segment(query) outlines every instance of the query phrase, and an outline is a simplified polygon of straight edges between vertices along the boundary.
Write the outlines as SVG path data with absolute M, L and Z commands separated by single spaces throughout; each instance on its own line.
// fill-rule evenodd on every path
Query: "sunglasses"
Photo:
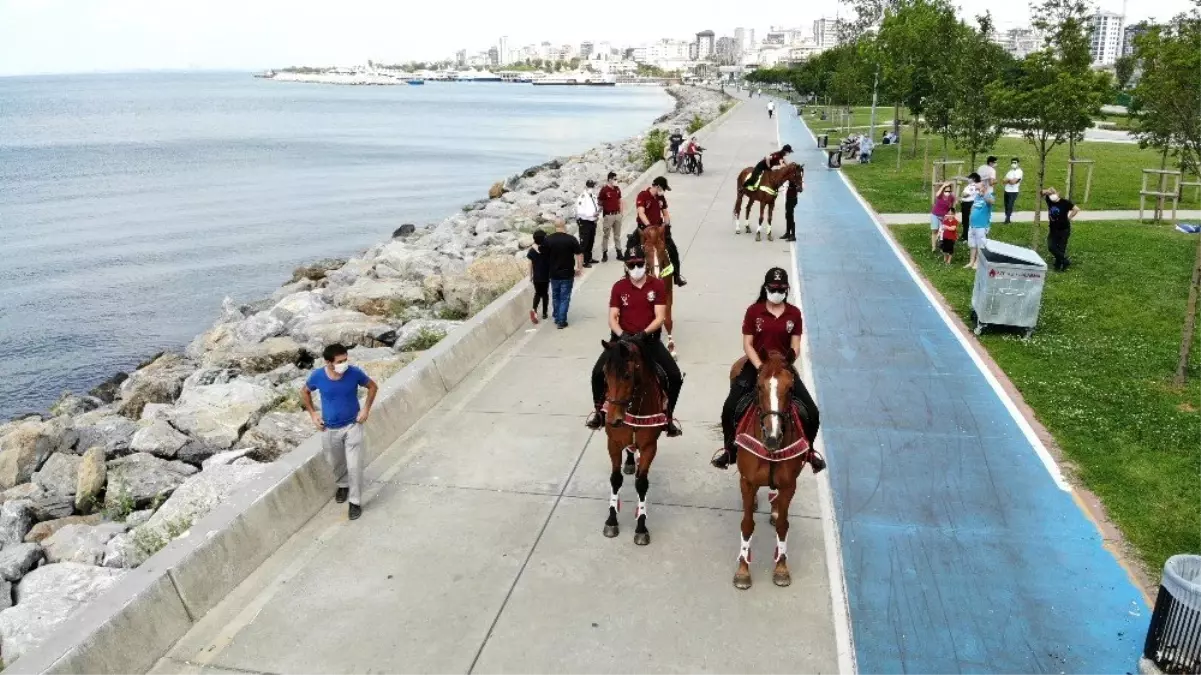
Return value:
M 626 264 L 627 269 L 632 269 L 641 268 L 645 267 L 645 262 L 641 261 L 637 261 L 635 262 L 630 262 Z

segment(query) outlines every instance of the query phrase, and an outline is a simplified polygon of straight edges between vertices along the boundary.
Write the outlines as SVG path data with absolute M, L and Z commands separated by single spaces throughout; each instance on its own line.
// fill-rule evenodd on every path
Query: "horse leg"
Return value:
M 617 516 L 620 506 L 619 492 L 623 482 L 623 476 L 620 468 L 622 451 L 622 445 L 610 437 L 609 444 L 609 453 L 611 460 L 611 475 L 610 479 L 611 489 L 611 494 L 608 511 L 608 515 L 603 532 L 605 537 L 613 538 L 619 535 L 619 526 Z
M 742 493 L 744 514 L 741 524 L 741 542 L 737 568 L 733 581 L 735 587 L 741 589 L 750 589 L 752 582 L 749 567 L 751 556 L 750 546 L 754 529 L 753 508 L 756 493 L 756 489 L 747 478 L 741 477 L 740 484 Z
M 762 237 L 762 230 L 764 214 L 764 207 L 765 203 L 761 201 L 759 205 L 759 215 L 758 222 L 756 230 L 756 242 L 761 241 Z
M 787 537 L 789 529 L 789 505 L 795 493 L 796 487 L 795 478 L 790 485 L 782 486 L 775 503 L 778 509 L 778 515 L 775 523 L 777 539 L 775 555 L 775 567 L 773 573 L 773 583 L 778 586 L 783 587 L 789 586 L 791 582 L 791 576 L 787 564 Z
M 735 235 L 740 234 L 740 220 L 739 215 L 742 209 L 742 205 L 744 196 L 743 188 L 740 185 L 738 189 L 736 201 L 733 213 Z
M 767 204 L 767 241 L 773 241 L 772 228 L 772 223 L 774 212 L 774 201 Z
M 756 200 L 753 196 L 748 198 L 748 201 L 745 209 L 744 220 L 744 226 L 745 232 L 749 234 L 751 230 L 750 227 L 750 214 Z
M 674 325 L 673 316 L 673 301 L 674 293 L 672 289 L 672 280 L 669 279 L 667 290 L 666 305 L 666 314 L 664 323 L 664 327 L 666 334 L 666 345 L 670 355 L 675 359 L 678 358 L 672 333 Z
M 647 507 L 646 502 L 646 495 L 649 488 L 649 468 L 653 460 L 656 450 L 656 442 L 653 438 L 640 453 L 638 469 L 636 474 L 635 485 L 638 495 L 638 501 L 634 542 L 638 546 L 647 546 L 650 542 L 650 533 L 646 526 Z M 659 431 L 655 431 L 656 436 Z

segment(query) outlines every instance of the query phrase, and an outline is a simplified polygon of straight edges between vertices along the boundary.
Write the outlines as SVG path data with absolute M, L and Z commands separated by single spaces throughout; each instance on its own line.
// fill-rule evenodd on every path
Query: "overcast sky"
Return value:
M 768 25 L 747 25 L 746 3 L 717 0 L 701 2 L 626 0 L 574 3 L 561 0 L 461 0 L 426 3 L 415 0 L 189 0 L 0 0 L 0 75 L 165 69 L 257 69 L 295 65 L 352 65 L 371 59 L 386 62 L 447 58 L 457 49 L 484 50 L 501 35 L 508 35 L 511 47 L 546 40 L 558 44 L 592 40 L 632 45 L 665 37 L 685 38 L 705 28 L 727 36 L 739 25 L 755 28 L 760 36 Z M 812 0 L 808 2 L 775 3 L 770 12 L 755 12 L 772 24 L 810 28 L 814 19 L 847 11 L 837 0 Z M 1029 7 L 1021 0 L 956 0 L 964 15 L 970 17 L 990 8 L 1001 28 L 1027 24 Z M 1166 18 L 1189 7 L 1189 0 L 1140 0 L 1128 4 L 1128 19 Z M 1122 0 L 1099 0 L 1103 9 L 1122 12 Z

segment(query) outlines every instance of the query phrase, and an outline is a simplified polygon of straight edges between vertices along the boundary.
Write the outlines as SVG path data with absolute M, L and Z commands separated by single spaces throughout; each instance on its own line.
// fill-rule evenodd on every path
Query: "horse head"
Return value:
M 607 408 L 606 423 L 614 427 L 622 426 L 627 410 L 633 403 L 636 386 L 641 374 L 643 366 L 641 348 L 635 340 L 624 338 L 610 341 L 601 341 L 606 355 L 606 362 L 604 369 Z
M 794 379 L 785 356 L 777 351 L 772 351 L 759 370 L 757 382 L 757 399 L 760 412 L 760 424 L 765 446 L 772 452 L 778 451 L 782 445 L 791 420 L 791 404 Z
M 659 278 L 663 269 L 671 262 L 667 252 L 665 227 L 652 225 L 643 228 L 641 236 L 641 244 L 646 253 L 648 270 L 650 275 Z

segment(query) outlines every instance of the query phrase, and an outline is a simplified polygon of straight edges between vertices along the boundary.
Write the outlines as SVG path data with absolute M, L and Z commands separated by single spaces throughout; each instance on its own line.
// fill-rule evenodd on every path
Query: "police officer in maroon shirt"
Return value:
M 743 323 L 743 347 L 747 360 L 741 372 L 733 381 L 721 415 L 724 447 L 715 454 L 711 464 L 723 470 L 735 462 L 737 449 L 734 440 L 737 423 L 736 414 L 739 401 L 752 392 L 756 386 L 758 370 L 770 351 L 779 351 L 789 360 L 794 382 L 791 393 L 803 423 L 806 438 L 811 444 L 818 430 L 819 418 L 817 407 L 793 365 L 799 353 L 802 330 L 802 315 L 799 309 L 786 301 L 789 289 L 787 271 L 777 267 L 767 272 L 757 301 L 746 310 Z
M 688 284 L 682 274 L 679 253 L 672 235 L 671 218 L 664 192 L 671 190 L 665 177 L 661 176 L 654 179 L 651 185 L 636 196 L 636 230 L 630 235 L 629 246 L 641 244 L 641 232 L 645 227 L 653 225 L 664 225 L 666 236 L 665 242 L 669 258 L 674 269 L 673 279 L 676 286 L 682 287 Z
M 613 341 L 619 337 L 638 339 L 646 357 L 660 366 L 667 373 L 667 436 L 678 437 L 682 432 L 672 415 L 682 386 L 683 378 L 678 366 L 660 339 L 660 329 L 666 317 L 666 284 L 660 279 L 647 275 L 645 251 L 639 245 L 629 249 L 625 258 L 626 276 L 614 284 L 610 298 L 609 324 Z M 605 396 L 605 384 L 604 369 L 607 353 L 603 353 L 594 366 L 591 378 L 591 385 L 595 408 L 585 424 L 595 430 L 604 427 L 604 416 L 601 410 Z

